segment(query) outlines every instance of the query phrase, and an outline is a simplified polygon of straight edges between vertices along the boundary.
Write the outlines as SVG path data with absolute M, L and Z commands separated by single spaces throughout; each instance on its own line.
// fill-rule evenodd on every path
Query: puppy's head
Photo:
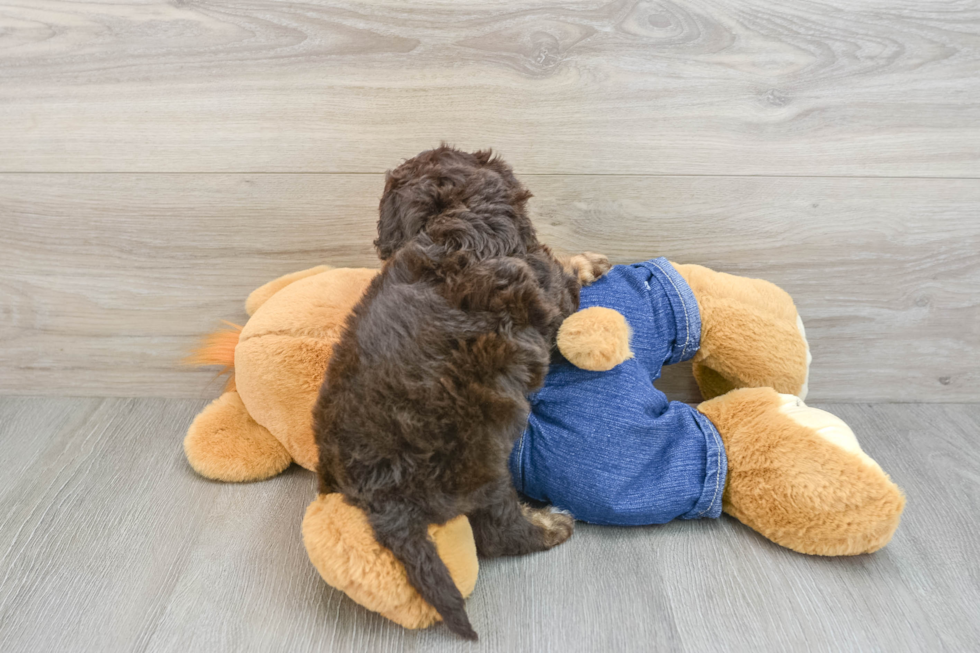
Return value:
M 531 194 L 519 183 L 508 165 L 487 151 L 468 153 L 444 145 L 439 148 L 423 152 L 387 173 L 384 193 L 381 200 L 377 239 L 374 244 L 382 260 L 386 260 L 413 239 L 420 238 L 437 246 L 446 253 L 467 251 L 477 258 L 501 256 L 521 256 L 538 246 L 535 231 L 524 208 Z

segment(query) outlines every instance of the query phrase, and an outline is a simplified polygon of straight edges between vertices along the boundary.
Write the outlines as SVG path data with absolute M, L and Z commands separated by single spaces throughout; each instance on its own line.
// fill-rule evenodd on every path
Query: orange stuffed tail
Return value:
M 235 388 L 234 369 L 235 349 L 239 341 L 243 326 L 222 320 L 227 328 L 214 332 L 203 337 L 192 353 L 183 360 L 183 364 L 200 367 L 221 365 L 222 369 L 217 375 L 230 374 L 225 391 L 233 391 Z

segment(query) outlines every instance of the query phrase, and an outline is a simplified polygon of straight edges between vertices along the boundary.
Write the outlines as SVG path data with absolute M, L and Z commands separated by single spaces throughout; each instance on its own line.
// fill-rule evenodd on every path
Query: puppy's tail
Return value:
M 240 339 L 242 326 L 222 320 L 227 327 L 203 336 L 197 346 L 182 362 L 186 365 L 198 367 L 211 366 L 223 366 L 218 376 L 225 374 L 230 375 L 226 391 L 233 390 L 235 386 L 234 379 L 234 371 L 235 349 Z
M 387 547 L 404 566 L 410 583 L 429 604 L 433 606 L 451 631 L 469 640 L 477 640 L 477 633 L 473 630 L 465 610 L 464 599 L 439 555 L 433 542 L 428 536 L 427 526 L 408 511 L 393 511 L 384 515 L 372 515 L 371 522 L 379 543 Z

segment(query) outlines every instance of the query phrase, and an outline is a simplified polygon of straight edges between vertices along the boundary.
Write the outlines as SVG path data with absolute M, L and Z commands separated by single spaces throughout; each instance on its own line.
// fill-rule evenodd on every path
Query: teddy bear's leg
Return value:
M 246 311 L 249 316 L 253 315 L 255 311 L 271 297 L 285 287 L 294 282 L 326 271 L 332 269 L 331 266 L 321 265 L 312 268 L 284 275 L 265 284 L 252 292 L 246 300 Z
M 848 425 L 829 413 L 806 406 L 797 396 L 779 394 L 772 388 L 737 389 L 700 405 L 697 409 L 711 420 L 723 439 L 728 460 L 728 475 L 723 496 L 723 510 L 778 544 L 802 553 L 821 555 L 852 555 L 876 551 L 887 544 L 897 527 L 904 507 L 904 495 L 877 463 L 863 452 Z
M 780 392 L 806 397 L 811 357 L 802 322 L 790 295 L 770 282 L 716 272 L 702 266 L 672 264 L 692 289 L 700 310 L 702 327 L 700 348 L 692 362 L 694 376 L 705 399 L 716 397 L 736 388 L 749 387 L 771 387 Z
M 339 493 L 319 495 L 308 507 L 302 526 L 303 538 L 310 559 L 326 583 L 344 592 L 357 603 L 409 629 L 425 628 L 442 619 L 436 610 L 423 599 L 409 582 L 404 567 L 389 550 L 379 545 L 364 512 L 347 504 Z M 466 517 L 461 515 L 442 525 L 429 525 L 429 534 L 441 558 L 463 597 L 468 597 L 474 590 L 478 574 L 478 559 L 472 530 Z
M 292 459 L 280 442 L 267 430 L 252 419 L 237 392 L 226 392 L 201 412 L 192 423 L 184 440 L 185 454 L 190 465 L 201 475 L 211 479 L 229 482 L 243 482 L 263 480 L 279 474 L 288 467 Z

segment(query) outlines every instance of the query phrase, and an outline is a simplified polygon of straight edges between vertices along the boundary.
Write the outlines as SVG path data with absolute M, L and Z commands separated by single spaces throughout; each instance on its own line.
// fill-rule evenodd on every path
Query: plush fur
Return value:
M 236 357 L 230 344 L 235 331 L 210 341 L 218 347 L 201 359 L 220 366 L 235 366 L 236 379 L 251 390 L 248 396 L 222 395 L 192 423 L 185 442 L 189 462 L 201 475 L 221 480 L 256 480 L 283 467 L 282 451 L 291 448 L 290 456 L 309 469 L 315 468 L 315 445 L 310 415 L 325 365 L 346 317 L 379 271 L 366 269 L 311 270 L 288 275 L 258 289 L 248 301 L 256 309 L 242 335 L 257 345 L 249 356 Z M 702 404 L 702 411 L 714 420 L 730 451 L 725 507 L 732 515 L 780 543 L 808 553 L 862 553 L 882 546 L 898 522 L 902 504 L 901 494 L 868 457 L 827 437 L 826 419 L 802 422 L 787 415 L 779 395 L 755 391 Z M 351 593 L 366 608 L 380 611 L 407 627 L 424 627 L 439 615 L 407 582 L 407 575 L 392 574 L 392 558 L 383 554 L 366 519 L 334 519 L 333 506 L 356 511 L 335 494 L 324 507 L 325 496 L 317 498 L 302 526 L 311 560 L 326 580 Z M 789 296 L 764 289 L 765 282 L 715 274 L 705 268 L 692 282 L 699 305 L 711 304 L 716 297 L 734 300 L 745 294 L 743 309 L 770 316 L 775 323 L 792 324 L 796 311 Z M 465 566 L 475 575 L 477 567 L 472 529 L 429 529 L 440 556 L 447 549 L 468 557 Z M 799 347 L 800 334 L 786 333 L 767 342 L 760 352 L 731 351 L 757 371 L 766 369 L 764 357 L 786 358 L 786 348 Z M 725 314 L 712 311 L 704 323 L 707 348 L 722 352 L 742 341 L 736 326 L 714 323 Z M 605 336 L 619 334 L 618 352 L 629 352 L 628 332 L 602 324 L 600 312 L 590 319 Z M 563 347 L 584 351 L 574 338 L 593 338 L 582 322 L 564 334 Z M 252 446 L 255 424 L 268 431 L 283 447 Z M 456 572 L 455 561 L 444 562 L 463 596 L 468 585 Z M 852 464 L 864 464 L 860 476 L 847 480 Z M 884 500 L 859 509 L 862 498 L 877 496 Z M 367 536 L 369 556 L 357 552 Z M 535 518 L 552 519 L 549 513 L 537 512 Z M 798 369 L 793 378 L 805 378 L 805 369 Z M 807 539 L 811 520 L 815 542 Z M 676 266 L 684 274 L 696 266 Z M 312 459 L 303 458 L 302 451 L 314 451 Z M 744 375 L 739 369 L 732 369 L 734 379 Z M 276 347 L 262 349 L 265 338 Z M 848 516 L 838 519 L 834 511 L 843 511 Z M 791 512 L 804 511 L 798 519 Z
M 807 344 L 798 324 L 796 307 L 788 293 L 768 281 L 741 277 L 714 271 L 702 266 L 673 264 L 693 290 L 701 313 L 702 327 L 701 346 L 692 361 L 692 370 L 704 399 L 710 399 L 737 388 L 752 387 L 772 387 L 779 393 L 800 394 L 806 383 L 809 362 Z
M 612 309 L 601 307 L 590 307 L 574 314 L 565 320 L 558 332 L 557 344 L 561 352 L 569 362 L 582 369 L 593 371 L 608 371 L 635 355 L 630 349 L 631 329 L 623 315 Z
M 246 482 L 266 479 L 276 475 L 286 469 L 292 461 L 291 456 L 277 439 L 267 429 L 255 422 L 246 409 L 238 393 L 231 391 L 224 393 L 195 418 L 184 441 L 185 456 L 194 468 L 207 477 L 227 482 Z
M 409 581 L 438 612 L 452 631 L 471 640 L 476 638 L 464 609 L 463 598 L 426 534 L 426 526 L 466 514 L 471 522 L 478 551 L 484 556 L 513 555 L 548 549 L 571 535 L 573 519 L 521 509 L 505 463 L 529 410 L 526 395 L 544 382 L 557 329 L 578 307 L 579 282 L 538 239 L 524 208 L 530 193 L 517 181 L 509 167 L 488 152 L 466 153 L 443 147 L 420 154 L 389 173 L 381 203 L 376 246 L 384 266 L 353 310 L 331 358 L 329 371 L 314 409 L 315 434 L 320 455 L 318 470 L 321 493 L 341 491 L 351 504 L 365 511 L 379 542 L 405 565 Z
M 302 528 L 304 544 L 320 574 L 330 585 L 343 591 L 357 603 L 367 606 L 399 624 L 409 629 L 426 628 L 441 619 L 432 606 L 423 600 L 408 582 L 404 566 L 386 549 L 379 545 L 364 512 L 348 505 L 340 494 L 319 495 L 307 508 Z M 428 525 L 427 532 L 461 595 L 468 598 L 475 587 L 479 568 L 473 534 L 467 518 L 461 515 L 442 525 Z
M 820 555 L 851 555 L 873 552 L 887 544 L 898 526 L 905 501 L 903 494 L 878 465 L 862 453 L 848 449 L 821 435 L 820 430 L 786 414 L 780 394 L 771 388 L 749 388 L 735 390 L 699 405 L 698 410 L 708 417 L 718 430 L 725 444 L 729 472 L 723 496 L 723 510 L 776 543 L 801 553 Z
M 343 320 L 360 299 L 367 283 L 377 275 L 377 270 L 357 269 L 341 269 L 295 281 L 270 297 L 245 326 L 235 353 L 236 388 L 253 418 L 276 436 L 297 463 L 308 469 L 315 470 L 318 459 L 310 411 L 295 411 L 292 405 L 281 401 L 284 395 L 308 407 L 314 404 L 329 360 L 341 332 Z M 309 299 L 301 302 L 294 301 L 299 296 Z M 310 289 L 307 282 L 316 284 Z
M 246 311 L 249 316 L 253 315 L 264 303 L 274 295 L 287 286 L 302 279 L 317 275 L 328 270 L 333 269 L 329 266 L 321 265 L 315 267 L 285 275 L 267 283 L 252 292 L 247 299 L 245 305 Z
M 224 391 L 235 391 L 236 387 L 234 377 L 234 364 L 235 350 L 240 340 L 243 327 L 222 319 L 225 328 L 204 336 L 198 347 L 182 361 L 185 365 L 202 367 L 207 366 L 221 366 L 218 377 L 227 374 L 229 377 Z

